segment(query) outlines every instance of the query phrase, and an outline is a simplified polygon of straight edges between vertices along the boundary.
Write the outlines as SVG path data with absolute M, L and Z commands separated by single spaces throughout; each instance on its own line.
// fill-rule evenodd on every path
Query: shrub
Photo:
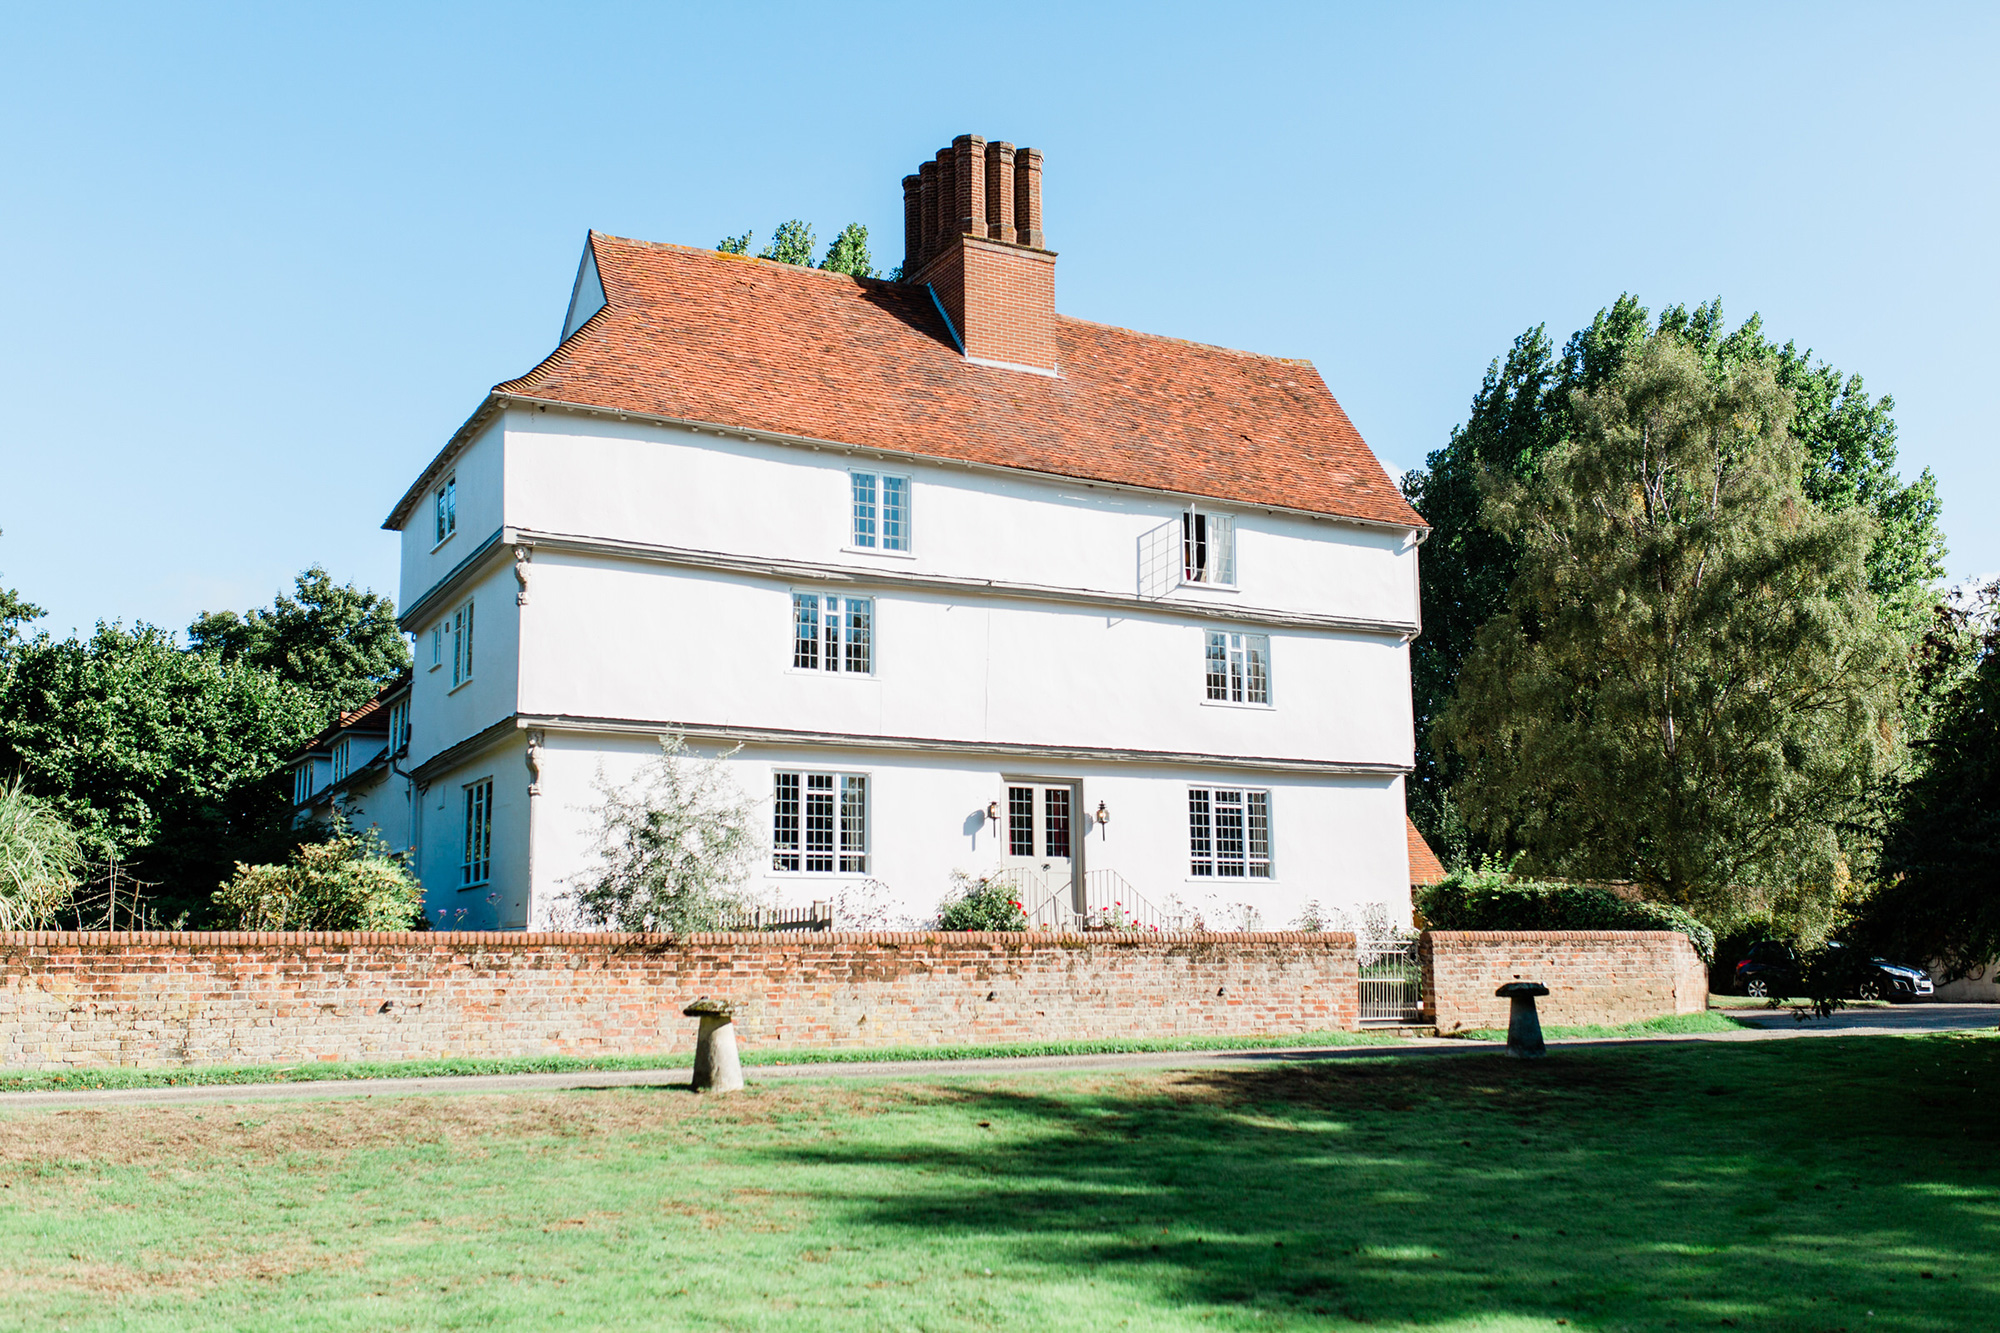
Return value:
M 19 777 L 0 789 L 0 930 L 31 930 L 51 924 L 57 912 L 68 904 L 80 883 L 84 860 L 80 836 L 52 807 L 26 792 Z
M 285 865 L 237 865 L 235 875 L 211 896 L 220 914 L 238 929 L 264 931 L 411 930 L 422 916 L 422 888 L 398 859 L 390 853 L 374 829 L 358 832 L 342 824 L 326 841 L 300 845 Z
M 612 785 L 600 774 L 596 783 L 605 801 L 592 809 L 599 819 L 596 868 L 576 878 L 575 906 L 586 920 L 628 931 L 684 933 L 722 929 L 730 916 L 749 905 L 742 888 L 758 850 L 754 810 L 727 771 L 726 756 L 702 758 L 690 751 L 680 735 L 668 735 L 661 740 L 661 754 L 627 787 Z
M 1715 961 L 1715 939 L 1712 930 L 1684 909 L 1660 903 L 1629 901 L 1601 888 L 1555 881 L 1516 880 L 1507 868 L 1488 858 L 1478 867 L 1457 870 L 1419 892 L 1418 909 L 1432 928 L 1448 930 L 1672 930 L 1688 936 L 1705 963 Z
M 951 879 L 951 888 L 940 905 L 939 928 L 948 931 L 1025 931 L 1028 924 L 1024 909 L 1010 888 L 986 878 L 974 878 L 961 871 L 953 871 Z

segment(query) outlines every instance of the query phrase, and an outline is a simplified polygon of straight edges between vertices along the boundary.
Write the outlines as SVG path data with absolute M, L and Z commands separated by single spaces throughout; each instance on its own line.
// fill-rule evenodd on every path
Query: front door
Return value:
M 1003 865 L 1027 869 L 1042 887 L 1038 891 L 1043 900 L 1069 888 L 1073 900 L 1076 881 L 1075 812 L 1080 805 L 1075 784 L 1009 779 L 1004 794 Z M 1040 906 L 1040 902 L 1023 903 L 1031 913 Z

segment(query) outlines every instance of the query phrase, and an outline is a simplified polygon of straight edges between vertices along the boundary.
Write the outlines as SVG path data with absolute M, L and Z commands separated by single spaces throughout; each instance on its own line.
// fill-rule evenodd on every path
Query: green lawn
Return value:
M 2000 1037 L 1948 1035 L 1563 1049 L 1534 1064 L 1479 1047 L 1228 1070 L 773 1083 L 724 1099 L 652 1089 L 21 1112 L 0 1116 L 0 1323 L 38 1328 L 1278 1329 L 1638 1329 L 1987 1330 L 2000 1304 Z

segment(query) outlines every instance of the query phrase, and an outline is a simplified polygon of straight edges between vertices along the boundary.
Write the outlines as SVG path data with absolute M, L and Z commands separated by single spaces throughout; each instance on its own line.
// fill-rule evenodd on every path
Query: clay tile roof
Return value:
M 1444 868 L 1412 821 L 1406 816 L 1406 828 L 1410 884 L 1417 885 L 1436 883 L 1446 877 Z
M 739 428 L 929 457 L 985 464 L 1413 527 L 1424 526 L 1309 363 L 1223 349 L 1057 316 L 1058 377 L 978 365 L 961 357 L 928 289 L 593 233 L 589 237 L 608 304 L 527 375 L 495 386 L 495 393 Z

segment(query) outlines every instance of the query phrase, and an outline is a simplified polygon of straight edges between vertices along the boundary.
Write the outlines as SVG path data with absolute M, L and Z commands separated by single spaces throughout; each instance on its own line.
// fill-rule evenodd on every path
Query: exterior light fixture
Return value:
M 989 802 L 985 812 L 987 820 L 997 823 L 999 816 L 999 810 L 998 801 L 994 800 Z
M 1108 810 L 1104 801 L 1100 800 L 1100 802 L 1095 813 L 1095 821 L 1099 826 L 1107 825 L 1109 820 Z

